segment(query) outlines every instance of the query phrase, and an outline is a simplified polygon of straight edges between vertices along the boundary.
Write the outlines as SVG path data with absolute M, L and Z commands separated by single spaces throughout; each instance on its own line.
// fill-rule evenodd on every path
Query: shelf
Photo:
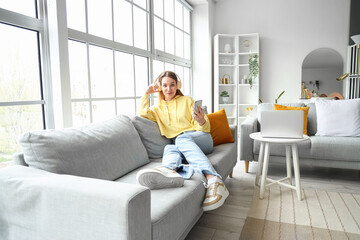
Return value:
M 241 55 L 249 55 L 258 54 L 258 52 L 241 52 L 237 54 Z
M 226 53 L 222 52 L 218 54 L 221 56 L 234 56 L 238 54 L 236 53 Z
M 237 65 L 223 64 L 219 64 L 219 67 L 237 67 Z
M 241 84 L 243 76 L 249 76 L 249 59 L 252 55 L 256 54 L 260 55 L 259 40 L 259 35 L 256 33 L 251 33 L 249 34 L 217 34 L 214 38 L 214 74 L 213 78 L 214 84 L 214 110 L 219 110 L 224 108 L 226 112 L 228 121 L 230 125 L 238 125 L 248 118 L 248 113 L 251 116 L 256 115 L 259 98 L 260 77 L 253 79 L 252 87 L 248 84 Z M 224 103 L 221 97 L 218 97 L 223 90 L 230 92 L 231 97 L 228 101 L 228 103 Z M 230 76 L 229 84 L 221 84 L 223 83 L 221 79 L 227 77 L 226 75 Z M 246 40 L 250 41 L 250 47 L 243 43 Z M 250 108 L 254 108 L 252 112 L 246 110 L 246 108 Z M 231 50 L 228 51 L 227 43 L 231 46 Z
M 249 103 L 242 103 L 237 105 L 241 106 L 256 106 L 259 104 Z
M 221 105 L 222 106 L 234 106 L 237 104 L 231 103 L 226 104 L 224 103 L 220 103 L 219 106 Z
M 251 85 L 249 84 L 238 84 L 239 87 L 247 86 L 248 87 Z M 253 84 L 253 86 L 258 86 L 258 84 Z

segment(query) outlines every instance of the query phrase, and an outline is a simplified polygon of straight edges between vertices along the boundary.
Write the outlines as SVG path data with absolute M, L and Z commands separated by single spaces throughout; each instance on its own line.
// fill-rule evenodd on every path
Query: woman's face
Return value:
M 164 94 L 165 100 L 165 101 L 169 101 L 173 99 L 175 97 L 177 89 L 177 85 L 175 80 L 169 77 L 163 77 L 161 82 L 162 86 L 162 93 Z

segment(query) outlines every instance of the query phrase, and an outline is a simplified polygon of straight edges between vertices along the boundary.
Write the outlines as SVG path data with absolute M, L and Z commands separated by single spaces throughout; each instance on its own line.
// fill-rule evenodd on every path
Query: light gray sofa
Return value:
M 321 136 L 315 136 L 317 128 L 316 106 L 314 102 L 310 102 L 305 105 L 304 103 L 298 103 L 280 104 L 282 105 L 298 107 L 309 107 L 307 131 L 311 141 L 302 142 L 298 144 L 298 148 L 300 165 L 322 166 L 335 168 L 354 169 L 360 170 L 360 137 L 343 137 Z M 263 103 L 258 106 L 257 117 L 248 118 L 240 125 L 240 148 L 239 152 L 241 160 L 245 160 L 248 165 L 249 161 L 258 160 L 260 145 L 258 141 L 252 140 L 249 136 L 251 133 L 260 131 L 261 127 L 261 120 L 260 115 L 262 110 L 274 110 L 274 104 L 268 103 Z M 270 164 L 273 162 L 281 162 L 285 163 L 285 147 L 282 145 L 275 145 L 271 147 L 270 156 Z
M 202 204 L 206 190 L 203 185 L 203 176 L 197 173 L 180 188 L 171 188 L 151 191 L 136 182 L 136 173 L 141 169 L 161 166 L 161 158 L 164 146 L 169 143 L 168 139 L 161 137 L 156 123 L 140 117 L 119 116 L 111 120 L 81 128 L 39 131 L 25 134 L 19 139 L 23 152 L 13 157 L 17 165 L 0 169 L 0 240 L 60 240 L 69 239 L 84 240 L 161 239 L 165 240 L 184 239 L 203 213 Z M 237 159 L 237 142 L 218 145 L 211 154 L 207 155 L 217 171 L 225 179 L 231 173 Z M 230 128 L 236 140 L 236 128 Z

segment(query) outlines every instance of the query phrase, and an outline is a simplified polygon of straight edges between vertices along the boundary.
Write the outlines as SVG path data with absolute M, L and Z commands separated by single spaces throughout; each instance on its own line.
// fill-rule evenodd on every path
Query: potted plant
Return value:
M 275 100 L 275 104 L 277 104 L 279 99 L 280 99 L 280 97 L 284 94 L 285 90 L 281 92 Z
M 226 104 L 227 104 L 229 100 L 229 96 L 230 97 L 228 92 L 226 91 L 222 91 L 220 94 L 221 99 L 222 97 L 222 102 Z
M 250 84 L 250 88 L 252 88 L 253 82 L 254 79 L 258 76 L 259 70 L 258 54 L 254 54 L 249 56 L 249 76 L 248 83 Z

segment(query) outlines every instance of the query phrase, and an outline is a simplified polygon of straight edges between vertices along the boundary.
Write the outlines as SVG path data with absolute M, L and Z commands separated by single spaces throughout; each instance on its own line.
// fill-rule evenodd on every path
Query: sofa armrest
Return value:
M 53 174 L 42 170 L 21 166 L 11 166 L 0 170 L 0 239 L 16 240 L 27 239 L 53 239 L 57 240 L 70 239 L 84 240 L 107 239 L 148 239 L 151 234 L 150 201 L 150 192 L 147 188 L 137 185 L 66 175 Z
M 237 143 L 237 126 L 235 125 L 231 125 L 229 126 L 232 133 L 233 138 L 235 143 L 236 141 Z
M 257 132 L 257 118 L 251 117 L 247 118 L 246 118 L 244 122 L 240 125 L 240 160 L 251 161 L 254 159 L 253 146 L 253 139 L 250 138 L 249 135 L 254 132 Z

